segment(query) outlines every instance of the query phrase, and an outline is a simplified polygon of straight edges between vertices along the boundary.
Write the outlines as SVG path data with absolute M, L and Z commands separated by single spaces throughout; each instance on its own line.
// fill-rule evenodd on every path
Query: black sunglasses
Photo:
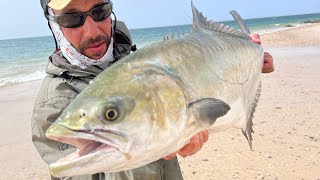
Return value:
M 46 15 L 47 18 L 57 23 L 61 26 L 67 28 L 76 28 L 81 26 L 85 23 L 87 16 L 90 16 L 96 22 L 104 20 L 110 16 L 112 12 L 112 3 L 110 0 L 110 2 L 94 7 L 94 8 L 87 12 L 82 12 L 68 13 L 60 15 L 50 16 L 52 15 Z

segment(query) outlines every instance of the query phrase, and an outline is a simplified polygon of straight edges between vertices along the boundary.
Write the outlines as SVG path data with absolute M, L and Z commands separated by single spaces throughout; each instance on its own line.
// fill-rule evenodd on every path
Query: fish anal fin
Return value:
M 252 142 L 253 138 L 252 137 L 252 133 L 254 133 L 253 128 L 252 130 L 252 125 L 251 125 L 247 123 L 247 127 L 244 129 L 242 129 L 242 132 L 245 137 L 247 140 L 251 151 L 253 150 L 252 146 Z
M 200 121 L 210 126 L 220 117 L 224 116 L 230 110 L 230 106 L 228 104 L 221 100 L 213 98 L 205 98 L 196 101 L 189 104 L 188 109 L 188 113 L 195 118 L 196 121 Z
M 252 137 L 252 133 L 254 133 L 253 128 L 253 121 L 254 113 L 256 109 L 257 105 L 258 102 L 261 94 L 261 81 L 258 88 L 258 89 L 256 93 L 256 97 L 252 104 L 248 118 L 246 124 L 244 128 L 242 128 L 242 132 L 246 138 L 250 147 L 250 148 L 252 152 L 252 142 L 253 138 Z

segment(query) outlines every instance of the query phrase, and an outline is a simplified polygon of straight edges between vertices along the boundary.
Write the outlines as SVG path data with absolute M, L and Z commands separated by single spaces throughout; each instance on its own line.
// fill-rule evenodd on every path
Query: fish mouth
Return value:
M 96 156 L 102 153 L 107 154 L 115 153 L 127 155 L 131 148 L 132 144 L 128 137 L 123 133 L 112 130 L 99 129 L 85 130 L 75 130 L 58 123 L 51 126 L 46 132 L 46 136 L 50 139 L 64 143 L 72 145 L 77 147 L 77 151 L 61 159 L 50 165 L 52 167 L 70 164 L 76 162 Z

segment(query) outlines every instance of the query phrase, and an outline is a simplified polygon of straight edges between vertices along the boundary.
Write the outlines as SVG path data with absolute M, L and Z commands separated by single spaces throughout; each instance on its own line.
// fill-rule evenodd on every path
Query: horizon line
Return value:
M 133 28 L 129 28 L 129 31 L 136 30 L 142 30 L 158 28 L 162 28 L 178 26 L 184 26 L 193 25 L 191 24 L 176 24 L 174 25 L 165 25 L 157 26 L 147 27 L 149 26 L 143 27 Z M 305 15 L 320 14 L 320 12 L 315 13 L 299 14 L 286 15 L 274 16 L 259 17 L 253 18 L 244 18 L 244 20 L 254 20 L 261 19 L 272 18 L 279 17 L 296 16 Z M 51 37 L 52 37 L 52 34 L 47 34 L 49 35 L 30 36 L 23 37 L 9 38 L 0 39 L 0 41 L 7 40 L 27 39 L 34 38 Z M 235 21 L 232 19 L 227 19 L 229 20 L 225 20 L 217 21 L 218 22 L 226 22 Z

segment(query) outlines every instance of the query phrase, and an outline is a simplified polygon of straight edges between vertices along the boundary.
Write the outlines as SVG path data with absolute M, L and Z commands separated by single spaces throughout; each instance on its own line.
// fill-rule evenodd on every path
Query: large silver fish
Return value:
M 250 37 L 246 34 L 224 25 L 208 20 L 192 5 L 194 17 L 193 28 L 191 33 L 180 38 L 157 43 L 144 48 L 122 59 L 107 69 L 94 79 L 86 89 L 68 106 L 57 120 L 46 132 L 48 138 L 77 146 L 78 150 L 69 156 L 49 165 L 52 175 L 58 177 L 65 177 L 102 172 L 117 172 L 139 167 L 164 157 L 182 148 L 197 133 L 204 130 L 211 132 L 223 131 L 230 128 L 241 128 L 251 147 L 252 118 L 260 92 L 260 79 L 263 60 L 263 51 L 262 47 L 250 41 Z

